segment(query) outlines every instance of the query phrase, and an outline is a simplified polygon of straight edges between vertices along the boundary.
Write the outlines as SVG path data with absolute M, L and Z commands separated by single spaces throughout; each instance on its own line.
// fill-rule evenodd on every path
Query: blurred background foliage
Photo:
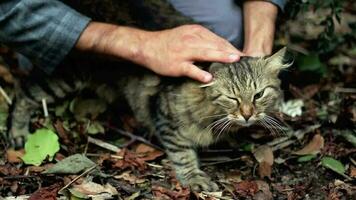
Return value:
M 344 73 L 345 71 L 352 72 L 356 62 L 356 49 L 355 45 L 356 41 L 356 2 L 351 0 L 294 0 L 288 2 L 283 16 L 279 18 L 282 20 L 277 33 L 276 45 L 288 45 L 290 49 L 296 52 L 295 61 L 295 65 L 299 71 L 305 75 L 305 84 L 312 83 L 318 83 L 324 78 L 339 78 L 329 73 Z M 346 80 L 347 84 L 355 85 Z M 346 81 L 338 79 L 338 81 Z

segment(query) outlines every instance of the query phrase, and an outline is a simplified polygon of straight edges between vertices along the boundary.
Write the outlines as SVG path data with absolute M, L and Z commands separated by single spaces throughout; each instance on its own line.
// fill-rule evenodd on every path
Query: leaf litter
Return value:
M 57 116 L 54 124 L 55 132 L 48 129 L 37 129 L 47 132 L 44 137 L 29 138 L 26 149 L 14 150 L 2 145 L 3 153 L 0 157 L 0 195 L 9 199 L 19 196 L 25 199 L 63 199 L 66 194 L 73 198 L 95 198 L 108 199 L 112 198 L 131 199 L 288 199 L 352 199 L 355 195 L 356 162 L 355 127 L 356 116 L 355 89 L 355 47 L 351 47 L 344 43 L 336 45 L 335 49 L 327 54 L 318 53 L 314 48 L 315 38 L 322 33 L 321 24 L 313 30 L 310 24 L 299 18 L 315 18 L 310 9 L 306 15 L 293 19 L 282 25 L 276 39 L 276 46 L 289 44 L 290 48 L 299 52 L 294 67 L 290 69 L 285 101 L 277 117 L 288 126 L 278 138 L 273 137 L 268 131 L 252 127 L 247 134 L 239 134 L 238 143 L 230 147 L 226 144 L 217 145 L 199 152 L 203 162 L 203 169 L 220 185 L 220 191 L 213 193 L 205 193 L 195 194 L 176 180 L 168 159 L 155 139 L 149 140 L 136 133 L 140 126 L 128 113 L 118 113 L 110 117 L 106 112 L 108 108 L 92 99 L 86 99 L 80 96 L 54 109 Z M 2 85 L 2 89 L 10 99 L 14 96 L 11 86 L 15 80 L 6 68 L 2 57 L 11 55 L 11 59 L 17 58 L 6 48 L 0 45 L 0 75 L 6 84 Z M 5 121 L 8 115 L 9 105 L 5 97 L 1 95 L 0 120 L 0 131 L 6 131 Z M 39 116 L 33 124 L 34 128 L 43 127 L 43 117 Z M 6 144 L 5 138 L 1 137 L 2 144 Z M 91 112 L 87 107 L 96 107 Z M 301 23 L 306 26 L 294 26 Z M 299 40 L 302 34 L 304 41 Z M 85 117 L 89 112 L 90 118 Z M 259 137 L 248 137 L 252 135 Z

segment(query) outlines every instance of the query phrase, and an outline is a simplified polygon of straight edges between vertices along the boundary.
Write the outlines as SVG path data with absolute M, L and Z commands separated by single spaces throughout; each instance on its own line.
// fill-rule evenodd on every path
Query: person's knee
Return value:
M 235 4 L 234 0 L 198 0 L 192 1 L 170 0 L 173 6 L 179 11 L 186 16 L 190 17 L 197 22 L 205 26 L 220 36 L 228 40 L 234 45 L 238 47 L 242 47 L 243 38 L 242 13 L 240 7 Z
M 231 8 L 231 9 L 227 11 L 229 12 L 221 13 L 221 15 L 216 15 L 216 20 L 212 22 L 211 26 L 212 26 L 214 32 L 223 37 L 232 43 L 234 46 L 241 47 L 243 42 L 243 27 L 242 22 L 243 24 L 241 9 L 237 6 L 235 5 L 236 8 Z M 223 11 L 218 11 L 221 12 Z

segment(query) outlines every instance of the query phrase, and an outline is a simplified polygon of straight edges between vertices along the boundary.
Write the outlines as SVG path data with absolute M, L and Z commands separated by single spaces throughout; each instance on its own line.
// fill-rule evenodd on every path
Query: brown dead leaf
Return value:
M 13 84 L 15 79 L 14 78 L 12 74 L 11 73 L 8 68 L 0 63 L 0 76 L 4 81 L 8 83 Z
M 0 165 L 0 175 L 3 176 L 13 176 L 20 175 L 23 171 L 23 169 L 20 169 L 9 164 L 5 164 L 7 165 Z
M 268 184 L 264 181 L 257 180 L 256 182 L 258 186 L 258 191 L 253 197 L 254 200 L 272 200 L 273 198 L 272 191 L 271 193 L 270 188 Z
M 130 184 L 135 185 L 133 184 L 138 184 L 146 182 L 146 179 L 140 178 L 139 178 L 136 176 L 132 174 L 131 173 L 130 171 L 126 171 L 122 173 L 122 174 L 114 176 L 114 178 L 118 179 L 122 179 L 129 182 Z
M 259 166 L 258 172 L 260 177 L 262 178 L 266 177 L 271 178 L 272 168 L 270 164 L 266 162 L 265 163 L 264 161 L 260 163 Z
M 356 167 L 352 166 L 350 168 L 350 177 L 356 178 Z
M 152 147 L 143 143 L 141 143 L 136 147 L 135 152 L 139 154 L 143 154 L 154 151 L 156 150 Z
M 320 152 L 324 147 L 324 138 L 319 134 L 315 134 L 313 138 L 305 147 L 298 151 L 294 152 L 294 154 L 299 155 L 303 155 L 314 154 L 314 155 Z
M 41 166 L 31 166 L 27 167 L 27 170 L 30 172 L 35 173 L 39 173 L 43 172 L 48 169 L 54 166 L 54 164 L 52 163 L 49 163 L 45 164 Z
M 143 143 L 142 143 L 138 145 L 135 151 L 139 156 L 142 160 L 147 161 L 155 160 L 157 158 L 165 154 L 163 152 L 156 149 Z
M 83 194 L 88 195 L 96 195 L 102 193 L 107 193 L 111 195 L 117 195 L 118 193 L 118 192 L 114 187 L 107 183 L 104 186 L 90 181 L 85 180 L 79 185 L 73 185 L 73 189 Z
M 144 171 L 147 167 L 147 165 L 144 159 L 140 158 L 133 152 L 128 151 L 127 149 L 124 149 L 118 153 L 118 156 L 122 157 L 124 159 L 116 160 L 114 162 L 113 167 L 115 167 L 119 168 L 123 170 L 128 168 L 134 170 L 132 169 L 137 169 L 140 171 Z
M 57 184 L 52 185 L 48 187 L 43 187 L 39 189 L 30 196 L 28 200 L 56 200 L 57 193 L 61 187 L 61 185 L 57 183 Z
M 243 182 L 235 183 L 234 185 L 235 191 L 239 196 L 243 197 L 254 196 L 254 195 L 258 190 L 258 186 L 256 182 L 254 181 L 241 181 Z
M 253 153 L 254 156 L 259 163 L 265 162 L 272 166 L 274 161 L 274 157 L 273 152 L 270 146 L 266 145 L 261 145 L 263 146 L 258 147 Z
M 22 162 L 21 158 L 24 154 L 24 150 L 23 149 L 19 150 L 9 149 L 6 152 L 6 157 L 8 162 L 11 163 L 20 163 Z
M 188 200 L 190 196 L 190 190 L 187 188 L 175 188 L 175 190 L 171 190 L 162 186 L 157 185 L 153 185 L 152 188 L 152 192 L 155 198 L 153 199 L 167 199 L 184 200 Z
M 263 145 L 256 149 L 253 153 L 255 158 L 259 163 L 259 167 L 258 172 L 261 178 L 266 177 L 272 178 L 271 177 L 272 169 L 272 166 L 274 161 L 274 157 L 273 152 L 270 146 L 266 145 Z
M 320 85 L 318 84 L 311 84 L 313 85 L 309 85 L 303 88 L 302 91 L 303 97 L 302 97 L 304 100 L 312 98 L 320 89 Z

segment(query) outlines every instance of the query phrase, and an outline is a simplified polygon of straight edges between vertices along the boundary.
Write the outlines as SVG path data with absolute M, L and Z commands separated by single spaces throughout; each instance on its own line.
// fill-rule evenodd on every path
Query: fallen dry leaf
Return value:
M 30 196 L 28 200 L 56 200 L 57 193 L 61 187 L 61 185 L 59 184 L 55 184 L 48 187 L 43 187 L 39 189 Z
M 350 168 L 350 177 L 356 178 L 356 167 L 352 166 Z
M 265 162 L 269 164 L 269 165 L 273 165 L 274 159 L 274 157 L 272 149 L 267 145 L 263 145 L 259 147 L 253 152 L 253 154 L 256 160 L 260 163 Z
M 253 196 L 258 190 L 258 186 L 256 182 L 254 181 L 244 181 L 234 184 L 235 191 L 239 196 L 244 197 Z
M 141 158 L 140 158 L 133 152 L 128 151 L 127 149 L 124 149 L 118 153 L 118 156 L 122 157 L 124 159 L 116 160 L 114 162 L 113 167 L 119 168 L 123 170 L 128 168 L 133 170 L 134 169 L 136 168 L 137 169 L 140 171 L 144 171 L 147 167 L 147 165 L 145 161 Z
M 8 162 L 11 163 L 20 163 L 22 162 L 21 158 L 24 154 L 24 150 L 23 149 L 19 150 L 9 149 L 6 152 L 6 157 Z
M 156 149 L 143 143 L 142 143 L 138 145 L 135 151 L 142 160 L 147 161 L 155 160 L 157 158 L 165 154 L 163 152 Z
M 253 153 L 255 158 L 259 163 L 259 167 L 258 172 L 261 178 L 266 177 L 272 178 L 271 177 L 273 161 L 274 163 L 274 157 L 272 149 L 267 145 L 263 145 L 256 149 Z
M 122 173 L 122 174 L 114 176 L 114 178 L 118 179 L 122 179 L 129 182 L 131 184 L 138 184 L 146 182 L 146 179 L 140 178 L 139 178 L 136 176 L 132 174 L 131 175 L 131 171 L 126 171 Z
M 294 154 L 299 155 L 303 155 L 314 154 L 314 155 L 320 152 L 324 147 L 324 138 L 319 134 L 315 134 L 313 138 L 305 147 L 298 151 L 294 152 Z
M 13 176 L 21 174 L 23 171 L 23 169 L 19 169 L 12 165 L 8 164 L 4 165 L 0 165 L 0 175 L 5 176 Z
M 117 195 L 118 193 L 116 189 L 108 183 L 104 185 L 105 186 L 89 181 L 85 180 L 84 182 L 79 185 L 73 185 L 73 189 L 83 194 L 88 195 L 96 195 L 102 193 L 108 193 L 111 195 Z
M 254 200 L 272 200 L 273 198 L 272 191 L 271 193 L 270 188 L 268 184 L 264 181 L 257 180 L 256 182 L 258 186 L 258 191 L 253 197 Z
M 272 168 L 270 164 L 268 163 L 263 161 L 263 163 L 262 161 L 259 165 L 258 172 L 260 177 L 262 178 L 266 177 L 271 178 L 272 170 Z
M 152 187 L 152 191 L 155 198 L 156 199 L 167 199 L 184 200 L 188 200 L 190 196 L 190 190 L 187 188 L 181 188 L 178 190 L 171 190 L 166 188 L 162 186 L 157 185 L 153 185 Z

